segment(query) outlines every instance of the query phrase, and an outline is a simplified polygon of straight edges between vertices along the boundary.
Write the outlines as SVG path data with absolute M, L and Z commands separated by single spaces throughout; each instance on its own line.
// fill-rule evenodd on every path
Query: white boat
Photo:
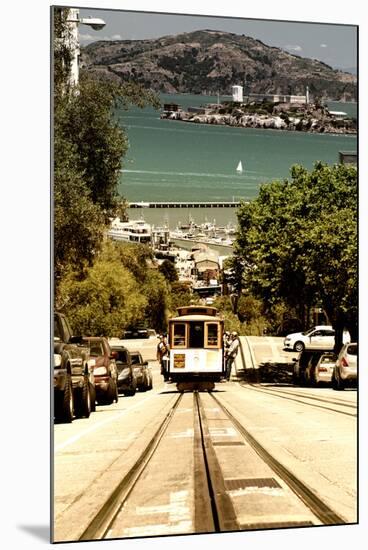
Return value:
M 243 171 L 242 163 L 243 162 L 239 161 L 238 165 L 236 169 L 236 170 L 238 173 L 242 173 Z
M 108 230 L 107 235 L 112 239 L 120 241 L 138 243 L 147 244 L 151 244 L 151 226 L 143 220 L 133 220 L 126 222 L 121 222 L 119 218 L 115 218 L 111 223 L 110 229 Z

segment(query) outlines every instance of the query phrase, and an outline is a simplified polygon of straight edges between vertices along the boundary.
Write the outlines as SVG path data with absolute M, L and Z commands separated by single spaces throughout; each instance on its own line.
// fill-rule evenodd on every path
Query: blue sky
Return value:
M 99 40 L 118 40 L 152 38 L 200 29 L 222 30 L 239 34 L 244 34 L 260 40 L 270 46 L 276 46 L 296 55 L 320 60 L 335 68 L 351 68 L 357 66 L 357 27 L 352 25 L 340 25 L 299 22 L 213 17 L 186 15 L 136 13 L 129 11 L 112 10 L 80 9 L 81 17 L 93 16 L 103 18 L 107 26 L 101 31 L 94 31 L 88 26 L 80 25 L 80 44 L 84 45 Z

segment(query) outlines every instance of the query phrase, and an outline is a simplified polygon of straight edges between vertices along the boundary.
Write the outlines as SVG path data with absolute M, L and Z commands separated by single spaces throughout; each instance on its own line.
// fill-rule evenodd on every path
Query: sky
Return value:
M 98 40 L 117 40 L 153 38 L 201 29 L 221 30 L 249 36 L 260 40 L 267 45 L 279 47 L 292 54 L 300 56 L 319 60 L 335 68 L 344 68 L 348 69 L 357 67 L 357 28 L 353 25 L 341 25 L 283 21 L 213 17 L 185 15 L 135 13 L 131 11 L 80 9 L 80 17 L 93 16 L 103 18 L 107 25 L 100 31 L 93 31 L 88 25 L 80 25 L 80 42 L 82 46 Z

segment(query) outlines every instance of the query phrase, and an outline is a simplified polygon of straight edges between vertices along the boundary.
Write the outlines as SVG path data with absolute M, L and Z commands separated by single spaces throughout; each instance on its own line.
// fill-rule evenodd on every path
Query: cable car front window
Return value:
M 204 346 L 204 323 L 202 322 L 191 322 L 190 324 L 189 339 L 189 347 L 192 348 L 203 348 Z
M 186 327 L 184 323 L 175 323 L 173 327 L 173 347 L 185 347 L 186 345 Z
M 211 347 L 217 347 L 218 345 L 218 330 L 219 326 L 218 323 L 207 323 L 206 340 L 206 346 Z

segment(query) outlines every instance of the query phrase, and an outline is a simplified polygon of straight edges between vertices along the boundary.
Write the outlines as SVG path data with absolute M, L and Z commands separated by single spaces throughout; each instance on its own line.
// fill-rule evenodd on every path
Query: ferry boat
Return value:
M 116 218 L 112 220 L 110 228 L 106 234 L 111 238 L 120 241 L 147 244 L 151 244 L 152 240 L 152 235 L 151 226 L 142 219 L 140 220 L 133 220 L 126 222 L 121 222 L 119 218 Z

